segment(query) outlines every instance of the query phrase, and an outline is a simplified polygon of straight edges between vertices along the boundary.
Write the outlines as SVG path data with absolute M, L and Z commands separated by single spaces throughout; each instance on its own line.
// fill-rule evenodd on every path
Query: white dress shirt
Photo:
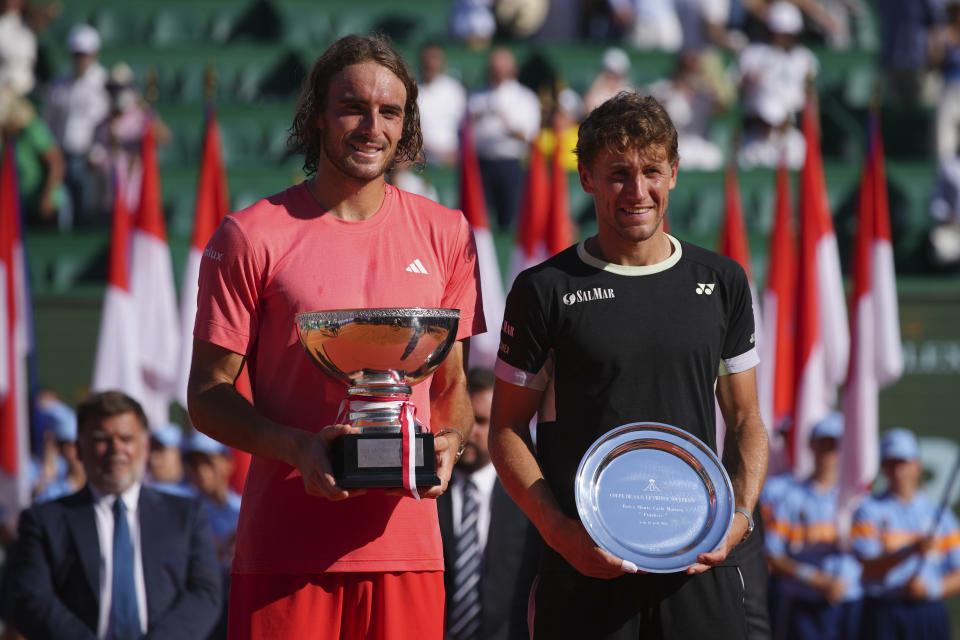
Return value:
M 476 150 L 479 158 L 485 160 L 520 159 L 539 132 L 541 111 L 539 99 L 534 92 L 514 79 L 507 79 L 495 88 L 487 88 L 471 95 L 468 100 L 468 110 L 473 120 L 473 133 Z M 522 139 L 513 136 L 510 132 L 515 132 L 521 135 Z
M 453 520 L 454 534 L 459 536 L 462 517 L 462 508 L 464 500 L 464 489 L 467 479 L 472 479 L 477 489 L 477 497 L 479 513 L 477 522 L 478 532 L 478 540 L 481 548 L 485 549 L 488 536 L 491 514 L 491 500 L 493 488 L 497 478 L 495 467 L 490 462 L 484 467 L 470 475 L 454 469 L 451 493 L 451 503 Z
M 439 75 L 430 82 L 419 84 L 418 103 L 423 131 L 423 146 L 427 155 L 443 156 L 456 153 L 459 148 L 459 131 L 461 122 L 466 109 L 466 92 L 462 84 L 448 75 Z
M 89 66 L 82 76 L 58 79 L 51 84 L 47 92 L 44 117 L 65 152 L 69 154 L 86 154 L 92 146 L 94 132 L 99 124 L 108 116 L 110 107 L 109 97 L 106 87 L 107 73 L 103 66 L 96 63 Z
M 100 552 L 99 565 L 100 592 L 97 637 L 102 640 L 111 640 L 113 636 L 110 615 L 112 601 L 114 516 L 113 510 L 117 495 L 113 494 L 102 494 L 91 486 L 94 499 L 95 516 Z M 138 482 L 121 494 L 125 506 L 134 554 L 134 579 L 141 632 L 145 634 L 147 630 L 147 601 L 142 559 L 142 550 L 138 509 L 141 484 Z

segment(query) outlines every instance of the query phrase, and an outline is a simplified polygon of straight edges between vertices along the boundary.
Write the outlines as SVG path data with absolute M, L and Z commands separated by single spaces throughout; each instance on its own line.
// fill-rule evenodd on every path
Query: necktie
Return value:
M 140 625 L 134 580 L 134 553 L 125 506 L 119 495 L 114 504 L 113 574 L 112 579 L 112 600 L 111 609 L 112 633 L 114 640 L 135 640 L 141 638 Z
M 456 640 L 471 640 L 477 637 L 480 627 L 481 602 L 480 597 L 480 576 L 482 557 L 478 534 L 478 502 L 477 489 L 472 480 L 468 479 L 464 486 L 460 528 L 455 541 L 454 591 L 450 611 L 448 632 L 450 637 Z

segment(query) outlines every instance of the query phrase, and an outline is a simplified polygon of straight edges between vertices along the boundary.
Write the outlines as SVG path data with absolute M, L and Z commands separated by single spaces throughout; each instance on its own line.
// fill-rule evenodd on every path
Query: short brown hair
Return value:
M 414 77 L 400 54 L 395 51 L 386 36 L 380 34 L 364 35 L 348 35 L 335 42 L 317 59 L 302 86 L 294 119 L 287 144 L 290 149 L 305 156 L 303 168 L 307 176 L 316 173 L 322 149 L 322 137 L 318 133 L 316 122 L 325 108 L 331 79 L 346 67 L 366 62 L 374 62 L 388 69 L 401 80 L 406 90 L 403 127 L 393 164 L 397 166 L 409 163 L 422 164 L 422 137 L 419 112 L 417 102 L 418 88 Z
M 624 91 L 609 99 L 592 111 L 580 125 L 576 152 L 579 162 L 588 167 L 592 164 L 597 154 L 603 150 L 620 153 L 632 148 L 643 148 L 653 145 L 663 145 L 672 166 L 679 161 L 677 131 L 665 109 L 653 98 L 634 91 Z
M 467 375 L 467 379 L 466 384 L 468 392 L 471 394 L 491 389 L 495 386 L 495 377 L 494 373 L 491 369 L 483 367 L 471 368 Z
M 79 403 L 77 407 L 78 433 L 82 433 L 103 419 L 133 412 L 144 431 L 148 431 L 148 423 L 143 409 L 139 402 L 122 392 L 111 390 L 92 394 Z

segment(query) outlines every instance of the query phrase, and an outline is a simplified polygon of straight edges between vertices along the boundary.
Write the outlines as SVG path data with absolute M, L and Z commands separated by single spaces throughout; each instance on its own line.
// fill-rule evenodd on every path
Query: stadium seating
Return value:
M 347 33 L 379 30 L 389 34 L 415 71 L 419 49 L 427 42 L 438 42 L 446 49 L 449 71 L 471 88 L 484 82 L 486 54 L 447 38 L 450 0 L 250 0 L 242 3 L 229 0 L 73 0 L 64 4 L 62 16 L 42 34 L 41 45 L 56 72 L 69 66 L 64 41 L 71 25 L 85 20 L 99 28 L 103 39 L 102 61 L 108 66 L 122 61 L 134 68 L 139 88 L 155 94 L 155 110 L 173 131 L 173 140 L 159 151 L 165 207 L 172 245 L 184 245 L 191 229 L 205 102 L 212 96 L 218 114 L 233 206 L 239 207 L 303 178 L 298 159 L 288 153 L 286 142 L 298 86 L 318 54 L 336 38 Z M 855 24 L 854 49 L 843 51 L 816 48 L 821 70 L 817 79 L 830 198 L 840 234 L 848 233 L 864 144 L 865 115 L 875 91 L 878 76 L 876 23 L 870 11 Z M 887 109 L 882 114 L 890 167 L 891 197 L 898 204 L 900 256 L 912 261 L 920 253 L 927 222 L 927 200 L 935 175 L 929 159 L 929 109 Z M 553 42 L 528 40 L 504 42 L 516 52 L 523 76 L 555 78 L 556 86 L 569 86 L 583 93 L 596 73 L 607 41 Z M 712 246 L 722 213 L 723 177 L 719 172 L 683 172 L 670 206 L 673 231 Z M 58 291 L 91 275 L 89 254 L 105 251 L 106 235 L 101 233 L 99 242 L 92 237 L 69 257 L 70 251 L 36 251 L 38 291 Z M 772 212 L 773 178 L 769 171 L 751 171 L 739 175 L 747 221 L 756 250 L 762 251 Z M 675 59 L 670 53 L 629 50 L 633 81 L 641 86 L 670 74 Z M 456 170 L 427 166 L 422 176 L 438 190 L 440 200 L 451 207 L 459 204 Z M 728 148 L 740 121 L 736 110 L 714 118 L 710 135 L 724 148 Z M 572 173 L 570 196 L 574 216 L 590 210 L 591 203 Z M 216 89 L 208 96 L 207 69 L 215 71 Z

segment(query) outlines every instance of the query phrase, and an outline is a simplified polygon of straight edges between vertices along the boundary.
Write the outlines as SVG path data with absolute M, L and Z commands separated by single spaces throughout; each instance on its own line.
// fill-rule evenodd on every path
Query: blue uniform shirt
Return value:
M 861 558 L 870 559 L 894 552 L 927 536 L 932 527 L 939 506 L 919 491 L 908 503 L 887 492 L 879 496 L 866 498 L 855 513 L 852 534 L 853 551 Z M 890 570 L 882 580 L 865 582 L 866 593 L 872 597 L 898 598 L 902 589 L 918 572 L 926 587 L 929 600 L 939 600 L 942 595 L 942 576 L 960 568 L 960 529 L 953 512 L 946 508 L 937 527 L 933 549 L 924 557 L 913 553 Z
M 860 564 L 852 554 L 841 551 L 838 545 L 839 539 L 837 524 L 837 505 L 838 487 L 824 491 L 811 481 L 795 484 L 784 492 L 773 506 L 773 516 L 771 525 L 765 532 L 765 543 L 768 554 L 786 556 L 802 564 L 807 565 L 841 578 L 847 585 L 843 601 L 853 601 L 862 597 Z M 821 601 L 825 599 L 818 590 L 795 580 L 784 578 L 783 593 L 802 600 Z

